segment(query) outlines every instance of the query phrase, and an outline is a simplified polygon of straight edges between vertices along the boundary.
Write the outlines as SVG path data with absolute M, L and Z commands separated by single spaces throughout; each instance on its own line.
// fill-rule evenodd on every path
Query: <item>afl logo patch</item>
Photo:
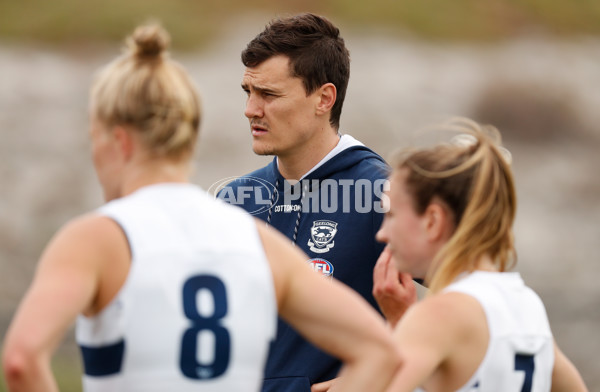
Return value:
M 309 265 L 310 264 L 314 271 L 315 271 L 326 277 L 332 278 L 333 274 L 334 268 L 332 264 L 328 261 L 324 259 L 320 258 L 316 258 L 308 260 Z

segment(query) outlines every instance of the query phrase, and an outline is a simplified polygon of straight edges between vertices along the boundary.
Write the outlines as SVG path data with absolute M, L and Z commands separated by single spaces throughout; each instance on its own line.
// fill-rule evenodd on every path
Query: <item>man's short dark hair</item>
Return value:
M 331 83 L 335 85 L 337 92 L 336 100 L 331 111 L 330 124 L 338 130 L 341 112 L 349 79 L 350 65 L 349 53 L 339 33 L 339 29 L 326 18 L 309 13 L 305 13 L 286 18 L 274 19 L 250 42 L 240 56 L 245 67 L 256 67 L 273 56 L 284 55 L 290 59 L 290 72 L 292 76 L 301 78 L 307 94 L 311 94 L 325 83 Z

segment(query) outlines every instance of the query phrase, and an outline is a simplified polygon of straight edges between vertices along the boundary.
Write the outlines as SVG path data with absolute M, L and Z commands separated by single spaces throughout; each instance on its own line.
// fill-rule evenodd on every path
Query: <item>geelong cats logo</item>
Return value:
M 338 223 L 326 220 L 320 220 L 318 221 L 314 221 L 311 230 L 311 237 L 308 242 L 311 251 L 318 253 L 324 253 L 329 251 L 335 244 L 333 240 L 337 232 L 337 227 Z

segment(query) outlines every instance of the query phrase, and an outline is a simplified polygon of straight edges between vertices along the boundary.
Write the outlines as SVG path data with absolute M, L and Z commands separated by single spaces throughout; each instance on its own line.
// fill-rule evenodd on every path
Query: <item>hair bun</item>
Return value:
M 128 45 L 133 54 L 137 56 L 158 56 L 166 50 L 170 42 L 170 37 L 167 31 L 158 24 L 153 23 L 137 27 L 128 40 Z

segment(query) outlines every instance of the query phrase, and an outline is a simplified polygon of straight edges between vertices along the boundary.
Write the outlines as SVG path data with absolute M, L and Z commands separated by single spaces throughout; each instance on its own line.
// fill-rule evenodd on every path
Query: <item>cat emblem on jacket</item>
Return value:
M 337 227 L 338 223 L 327 220 L 319 220 L 313 222 L 313 226 L 311 228 L 311 236 L 307 243 L 312 251 L 316 253 L 325 253 L 334 247 L 335 243 L 333 240 L 337 232 Z

